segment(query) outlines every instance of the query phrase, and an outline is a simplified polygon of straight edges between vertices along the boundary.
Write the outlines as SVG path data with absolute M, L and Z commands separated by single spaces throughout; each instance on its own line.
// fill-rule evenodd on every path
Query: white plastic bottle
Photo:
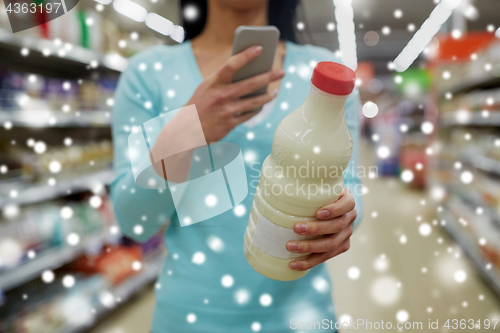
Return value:
M 315 68 L 311 80 L 311 91 L 301 106 L 282 120 L 274 134 L 272 152 L 264 161 L 244 240 L 244 253 L 249 264 L 259 273 L 275 280 L 288 281 L 297 279 L 305 275 L 308 271 L 296 271 L 288 267 L 291 260 L 307 258 L 309 254 L 293 253 L 286 250 L 287 241 L 315 238 L 310 236 L 297 235 L 293 230 L 294 224 L 299 221 L 316 220 L 315 215 L 318 208 L 337 200 L 344 185 L 343 172 L 350 160 L 352 152 L 352 139 L 345 120 L 345 102 L 354 88 L 356 76 L 352 70 L 345 66 L 332 62 L 319 62 Z

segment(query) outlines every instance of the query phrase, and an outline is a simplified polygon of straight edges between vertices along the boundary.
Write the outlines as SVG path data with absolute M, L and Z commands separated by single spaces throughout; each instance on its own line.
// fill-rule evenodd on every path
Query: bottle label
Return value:
M 301 253 L 295 253 L 289 252 L 286 248 L 286 244 L 288 241 L 299 240 L 304 240 L 305 236 L 296 234 L 293 229 L 285 228 L 275 224 L 267 219 L 257 212 L 258 218 L 257 217 L 256 227 L 253 238 L 253 244 L 262 251 L 272 256 L 282 259 L 290 259 L 299 257 L 305 255 Z

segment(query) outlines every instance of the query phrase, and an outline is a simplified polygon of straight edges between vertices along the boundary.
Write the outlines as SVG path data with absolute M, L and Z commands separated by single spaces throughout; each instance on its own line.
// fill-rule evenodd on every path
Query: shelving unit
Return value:
M 20 38 L 7 31 L 0 30 L 0 51 L 3 55 L 2 62 L 10 68 L 14 70 L 20 69 L 23 71 L 28 71 L 47 75 L 57 72 L 61 75 L 74 78 L 76 75 L 84 77 L 89 75 L 89 70 L 95 70 L 102 71 L 117 75 L 127 67 L 128 60 L 118 55 L 103 55 L 81 47 L 64 43 L 58 46 L 52 41 L 41 39 L 36 39 L 24 37 Z M 26 56 L 21 56 L 21 51 L 25 47 L 30 53 Z M 47 55 L 43 54 L 44 50 L 51 53 Z
M 52 186 L 47 184 L 33 185 L 29 185 L 22 189 L 15 187 L 18 191 L 18 196 L 15 198 L 0 197 L 0 210 L 8 204 L 25 205 L 46 201 L 70 194 L 74 194 L 92 189 L 92 186 L 99 184 L 104 185 L 108 184 L 112 179 L 114 173 L 110 170 L 105 170 L 86 175 L 80 175 L 79 177 L 58 182 L 56 185 Z
M 500 251 L 500 192 L 498 197 L 493 193 L 500 184 L 500 159 L 494 159 L 498 156 L 496 138 L 500 138 L 500 112 L 496 98 L 500 88 L 500 59 L 494 55 L 499 46 L 498 41 L 486 48 L 477 52 L 477 57 L 489 60 L 491 67 L 489 71 L 475 63 L 451 63 L 437 64 L 436 80 L 442 84 L 438 89 L 443 94 L 452 93 L 451 100 L 449 95 L 439 99 L 439 131 L 437 135 L 440 141 L 440 152 L 429 170 L 429 182 L 431 186 L 438 186 L 446 189 L 446 196 L 441 206 L 443 210 L 439 215 L 444 222 L 443 227 L 469 257 L 480 274 L 500 299 L 500 263 L 493 259 Z M 449 71 L 457 84 L 450 86 L 451 80 L 440 80 L 444 70 Z M 473 175 L 470 182 L 460 178 L 464 170 L 470 171 Z M 478 241 L 482 237 L 490 238 L 487 243 L 487 248 L 482 248 Z M 468 216 L 468 228 L 459 223 L 459 217 L 467 220 L 461 213 Z M 487 114 L 478 110 L 488 110 Z M 463 114 L 464 109 L 470 114 Z
M 2 151 L 0 162 L 2 169 L 0 191 L 0 242 L 7 241 L 19 250 L 13 263 L 0 263 L 0 299 L 6 301 L 1 306 L 0 332 L 5 325 L 22 325 L 28 318 L 38 315 L 40 301 L 57 314 L 59 298 L 80 293 L 86 294 L 109 291 L 117 302 L 115 307 L 107 307 L 97 302 L 98 294 L 92 300 L 94 321 L 99 320 L 156 279 L 165 259 L 165 254 L 143 257 L 141 270 L 112 288 L 104 279 L 104 273 L 94 273 L 90 279 L 83 273 L 84 269 L 66 266 L 90 251 L 99 260 L 106 257 L 108 247 L 124 255 L 132 255 L 139 246 L 117 234 L 110 234 L 116 226 L 110 200 L 106 196 L 106 186 L 113 180 L 113 173 L 109 166 L 111 158 L 111 109 L 109 102 L 120 73 L 128 67 L 128 60 L 119 54 L 128 55 L 162 41 L 158 37 L 146 35 L 143 31 L 106 20 L 95 20 L 91 29 L 86 30 L 80 24 L 81 17 L 71 21 L 76 31 L 59 32 L 67 27 L 52 25 L 50 35 L 62 38 L 47 39 L 28 37 L 39 33 L 35 30 L 25 33 L 16 34 L 0 29 L 0 53 L 2 60 L 0 75 L 0 144 Z M 47 269 L 59 276 L 67 269 L 71 270 L 76 280 L 82 283 L 69 290 L 53 284 L 47 290 L 56 294 L 52 297 L 29 292 L 39 284 L 45 285 L 39 278 Z M 89 330 L 93 324 L 75 325 L 65 321 L 64 316 L 47 324 L 62 325 L 55 333 L 81 333 Z M 9 312 L 24 293 L 29 294 L 30 302 L 22 316 Z M 70 229 L 81 237 L 75 247 L 65 243 Z M 94 188 L 101 188 L 98 195 L 101 200 L 98 208 L 88 202 Z M 55 175 L 46 170 L 52 160 L 60 161 L 62 170 Z M 65 43 L 70 40 L 92 47 L 99 43 L 95 50 L 108 50 L 104 54 L 81 46 Z M 156 240 L 145 252 L 165 250 L 160 241 Z M 43 152 L 28 144 L 29 140 L 45 144 Z M 71 210 L 71 217 L 63 216 L 62 210 L 68 206 Z M 29 237 L 24 237 L 21 228 L 30 228 Z M 28 103 L 22 105 L 18 98 L 28 96 Z M 140 40 L 132 36 L 130 29 L 140 34 Z M 117 43 L 122 39 L 127 41 L 125 49 Z M 84 6 L 82 16 L 93 10 Z M 72 108 L 69 112 L 63 112 L 66 104 Z M 51 222 L 44 225 L 40 216 Z M 36 249 L 35 257 L 31 254 L 30 249 Z M 65 81 L 71 83 L 70 88 L 65 87 Z M 6 211 L 16 211 L 10 217 Z M 120 267 L 125 271 L 134 268 Z
M 78 79 L 96 80 L 101 77 L 110 78 L 116 80 L 121 71 L 127 67 L 129 61 L 117 54 L 101 54 L 85 48 L 51 40 L 17 37 L 9 32 L 0 30 L 0 54 L 2 54 L 2 67 L 12 71 L 37 74 L 47 77 L 73 80 Z M 109 129 L 111 122 L 111 112 L 104 110 L 74 110 L 70 112 L 39 110 L 10 110 L 0 110 L 0 124 L 10 123 L 15 132 L 17 140 L 25 128 L 36 136 L 37 130 L 54 131 L 50 134 L 63 138 L 74 129 L 80 129 L 76 137 L 80 142 L 86 138 L 84 130 L 89 128 L 88 137 L 93 138 L 96 132 L 91 129 Z M 45 204 L 55 199 L 62 199 L 68 195 L 91 191 L 97 186 L 101 187 L 109 184 L 114 176 L 112 170 L 106 169 L 88 173 L 58 174 L 56 185 L 49 185 L 45 179 L 38 183 L 24 183 L 13 181 L 5 181 L 0 191 L 0 211 L 8 205 L 25 206 L 35 204 Z M 101 232 L 84 236 L 76 246 L 66 244 L 56 247 L 42 249 L 31 259 L 26 258 L 14 267 L 4 268 L 0 273 L 0 293 L 8 293 L 40 277 L 44 270 L 56 270 L 75 260 L 90 248 L 96 249 L 105 244 L 107 239 L 111 236 L 107 228 Z M 141 271 L 109 290 L 120 302 L 125 302 L 136 293 L 156 279 L 165 257 L 161 255 L 144 262 Z M 64 327 L 60 332 L 65 333 L 74 333 L 87 331 L 90 327 L 83 325 Z M 114 309 L 101 305 L 95 308 L 94 318 L 97 320 Z M 109 137 L 109 131 L 101 132 L 101 136 Z M 16 196 L 9 195 L 12 188 L 17 192 Z M 42 175 L 41 179 L 48 177 Z
M 445 223 L 442 225 L 448 233 L 457 243 L 471 260 L 478 271 L 483 278 L 495 291 L 500 296 L 500 275 L 497 269 L 493 265 L 493 264 L 486 260 L 484 258 L 478 249 L 477 242 L 473 239 L 469 235 L 452 215 L 447 207 L 444 207 L 442 213 L 441 211 L 440 216 Z
M 72 111 L 70 115 L 62 112 L 54 113 L 47 111 L 29 111 L 23 110 L 21 111 L 0 111 L 0 123 L 11 122 L 14 127 L 40 128 L 47 127 L 63 128 L 82 127 L 108 127 L 110 124 L 111 116 L 109 111 Z
M 500 177 L 500 162 L 491 158 L 475 152 L 468 152 L 460 156 L 462 160 L 471 165 L 477 169 Z
M 475 113 L 471 115 L 470 119 L 464 121 L 460 121 L 456 118 L 455 114 L 445 114 L 441 119 L 440 125 L 443 126 L 500 126 L 500 111 L 496 111 L 490 113 L 488 117 L 483 117 L 480 113 Z
M 165 255 L 158 255 L 157 257 L 146 262 L 140 272 L 132 276 L 110 290 L 113 295 L 123 303 L 128 300 L 149 284 L 155 281 L 162 268 L 165 259 Z M 84 325 L 77 325 L 75 326 L 65 327 L 58 333 L 81 333 L 87 331 L 88 327 Z M 94 318 L 97 320 L 101 318 L 111 311 L 113 310 L 113 308 L 109 308 L 102 305 L 95 309 Z
M 449 89 L 442 93 L 450 92 L 455 95 L 462 93 L 466 93 L 476 89 L 487 89 L 497 87 L 500 85 L 500 76 L 495 76 L 491 74 L 487 75 L 481 75 L 464 81 L 453 86 Z
M 0 290 L 5 292 L 23 284 L 41 275 L 42 271 L 56 269 L 72 261 L 82 254 L 89 245 L 102 244 L 104 237 L 103 235 L 94 235 L 84 240 L 75 246 L 71 246 L 67 245 L 47 250 L 37 254 L 35 258 L 31 259 L 15 267 L 10 268 L 6 271 L 0 273 Z
M 497 226 L 500 230 L 500 215 L 496 212 L 484 204 L 484 202 L 478 192 L 470 188 L 464 189 L 459 185 L 447 185 L 447 187 L 452 193 L 456 193 L 463 201 L 470 205 L 474 207 L 481 207 L 489 217 L 491 222 Z

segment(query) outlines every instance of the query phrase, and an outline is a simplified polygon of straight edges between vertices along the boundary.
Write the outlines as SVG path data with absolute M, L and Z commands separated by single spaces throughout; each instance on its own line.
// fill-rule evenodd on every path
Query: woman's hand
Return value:
M 352 224 L 357 216 L 354 199 L 350 191 L 345 186 L 337 201 L 331 204 L 325 206 L 317 210 L 316 215 L 319 221 L 296 222 L 294 226 L 295 233 L 299 235 L 325 235 L 323 238 L 311 240 L 297 241 L 291 241 L 287 243 L 287 250 L 296 253 L 312 253 L 306 260 L 295 260 L 289 263 L 290 268 L 300 271 L 309 269 L 329 259 L 347 251 L 350 247 L 350 238 L 353 232 Z
M 232 76 L 242 67 L 260 55 L 262 51 L 262 46 L 256 46 L 248 48 L 244 51 L 229 58 L 221 68 L 215 73 L 203 81 L 198 87 L 191 98 L 186 105 L 195 104 L 207 142 L 214 142 L 218 141 L 228 134 L 233 128 L 257 114 L 253 112 L 242 114 L 241 113 L 263 105 L 272 100 L 277 94 L 277 90 L 259 96 L 241 99 L 240 97 L 244 96 L 274 81 L 281 79 L 284 75 L 284 71 L 280 69 L 267 72 L 236 83 L 231 83 Z
M 281 79 L 284 75 L 284 71 L 280 69 L 267 72 L 236 83 L 231 83 L 232 76 L 242 67 L 260 55 L 263 47 L 257 46 L 249 48 L 242 52 L 233 56 L 226 61 L 222 68 L 201 83 L 196 90 L 186 105 L 195 105 L 202 128 L 205 142 L 215 142 L 220 140 L 239 124 L 256 115 L 254 112 L 241 113 L 263 105 L 271 100 L 277 95 L 277 91 L 250 98 L 240 98 L 274 81 Z M 182 182 L 186 180 L 190 171 L 193 149 L 188 149 L 172 156 L 167 152 L 173 147 L 200 147 L 199 124 L 192 117 L 190 112 L 180 112 L 164 126 L 157 138 L 152 150 L 151 159 L 154 168 L 158 175 L 171 181 Z M 170 156 L 167 164 L 162 164 L 163 159 L 156 161 L 153 156 Z

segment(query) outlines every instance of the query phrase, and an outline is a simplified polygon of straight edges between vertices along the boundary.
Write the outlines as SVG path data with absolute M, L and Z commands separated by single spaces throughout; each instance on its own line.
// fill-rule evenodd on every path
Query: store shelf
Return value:
M 106 111 L 73 111 L 70 113 L 63 113 L 61 112 L 55 113 L 48 111 L 35 111 L 21 110 L 19 111 L 0 111 L 0 123 L 3 123 L 7 121 L 11 122 L 14 127 L 40 128 L 45 127 L 61 128 L 82 127 L 107 127 L 110 125 L 111 117 L 110 112 Z
M 52 74 L 57 73 L 62 76 L 74 77 L 74 75 L 84 75 L 92 70 L 106 71 L 118 74 L 126 68 L 128 64 L 128 60 L 117 54 L 111 54 L 107 55 L 97 53 L 79 46 L 63 43 L 57 45 L 54 41 L 45 39 L 38 38 L 18 37 L 8 31 L 0 30 L 0 51 L 3 55 L 2 60 L 2 65 L 14 70 L 37 72 L 41 74 Z M 22 48 L 28 48 L 29 54 L 25 57 L 20 54 Z M 51 53 L 46 56 L 42 54 L 44 50 Z
M 487 283 L 496 293 L 499 298 L 500 296 L 500 276 L 497 268 L 483 257 L 478 246 L 476 241 L 464 229 L 456 220 L 448 209 L 449 208 L 444 208 L 441 214 L 446 223 L 443 226 L 449 234 L 457 243 L 471 260 L 476 268 L 476 269 Z M 488 265 L 492 265 L 490 269 L 487 269 Z
M 479 112 L 472 113 L 470 118 L 466 120 L 461 121 L 457 120 L 455 113 L 451 112 L 446 113 L 441 116 L 441 120 L 440 124 L 443 126 L 489 126 L 493 127 L 496 126 L 500 126 L 500 110 L 495 112 L 490 112 L 489 117 L 482 117 Z
M 477 89 L 488 89 L 498 87 L 500 86 L 500 78 L 489 74 L 470 79 L 465 79 L 461 81 L 461 83 L 455 85 L 450 88 L 445 92 L 450 92 L 455 95 L 461 93 L 468 92 Z
M 471 165 L 477 169 L 487 173 L 493 174 L 494 175 L 500 177 L 500 161 L 494 159 L 479 153 L 472 152 L 468 152 L 461 155 L 461 159 L 465 162 Z
M 141 273 L 135 275 L 129 278 L 120 284 L 112 290 L 113 295 L 118 298 L 123 302 L 127 301 L 134 293 L 140 290 L 141 286 L 144 286 L 155 280 L 160 272 L 165 260 L 165 255 L 159 255 L 158 257 L 146 263 Z
M 110 291 L 116 299 L 120 299 L 120 303 L 124 303 L 146 286 L 156 280 L 162 268 L 166 256 L 162 254 L 145 263 L 141 272 L 129 278 L 111 290 Z M 78 325 L 80 326 L 67 327 L 59 333 L 82 333 L 88 331 L 89 326 L 83 325 Z M 115 308 L 109 308 L 101 306 L 95 310 L 95 320 L 104 317 L 107 313 L 112 312 Z
M 79 244 L 75 246 L 64 246 L 45 250 L 37 254 L 35 258 L 24 262 L 17 266 L 10 268 L 4 272 L 0 272 L 0 290 L 5 291 L 12 289 L 40 276 L 43 271 L 56 269 L 76 259 L 89 246 L 102 243 L 103 239 L 103 235 L 95 235 L 88 237 Z
M 490 208 L 488 204 L 483 200 L 481 196 L 477 191 L 470 187 L 465 188 L 461 185 L 453 184 L 442 185 L 446 187 L 450 193 L 454 193 L 460 197 L 463 201 L 470 205 L 474 210 L 478 207 L 483 208 L 484 213 L 488 216 L 490 220 L 496 227 L 500 229 L 500 216 L 495 210 Z
M 47 201 L 52 199 L 71 194 L 87 191 L 95 186 L 99 184 L 108 184 L 112 180 L 113 174 L 112 170 L 104 170 L 95 173 L 78 175 L 78 177 L 73 179 L 59 181 L 56 185 L 52 186 L 47 184 L 31 185 L 24 188 L 17 187 L 15 188 L 18 193 L 17 198 L 9 198 L 7 193 L 0 197 L 0 210 L 8 204 L 23 205 Z

